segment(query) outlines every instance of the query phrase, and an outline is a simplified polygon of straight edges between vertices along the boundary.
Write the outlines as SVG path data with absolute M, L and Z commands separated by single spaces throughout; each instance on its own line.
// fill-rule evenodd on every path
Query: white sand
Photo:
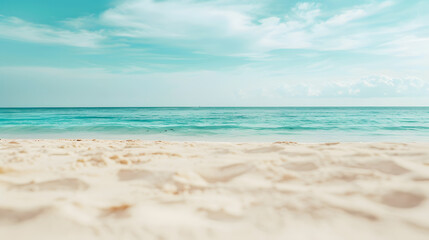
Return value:
M 54 240 L 113 239 L 117 240 L 130 239 L 261 239 L 362 240 L 429 239 L 429 144 L 371 143 L 309 144 L 281 143 L 207 143 L 83 140 L 0 140 L 0 239 L 10 240 L 33 239 Z

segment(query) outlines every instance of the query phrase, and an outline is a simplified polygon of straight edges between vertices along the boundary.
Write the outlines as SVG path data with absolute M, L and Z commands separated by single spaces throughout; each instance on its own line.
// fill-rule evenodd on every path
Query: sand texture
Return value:
M 225 239 L 352 240 L 425 240 L 429 239 L 429 143 L 346 143 L 298 144 L 290 142 L 261 143 L 157 142 L 130 140 L 124 141 L 94 140 L 4 140 L 0 141 L 0 238 L 13 240 L 30 239 L 57 240 L 118 239 Z

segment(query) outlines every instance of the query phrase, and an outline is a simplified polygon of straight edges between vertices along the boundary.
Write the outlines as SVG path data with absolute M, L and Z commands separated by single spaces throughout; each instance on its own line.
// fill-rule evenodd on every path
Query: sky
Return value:
M 79 0 L 69 1 L 44 0 L 0 0 L 0 107 L 115 107 L 138 106 L 429 106 L 429 0 L 365 0 L 347 1 L 339 0 L 311 1 L 277 0 Z

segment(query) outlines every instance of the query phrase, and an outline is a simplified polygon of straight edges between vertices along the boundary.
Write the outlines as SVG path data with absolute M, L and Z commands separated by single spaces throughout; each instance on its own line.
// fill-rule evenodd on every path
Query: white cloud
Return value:
M 220 38 L 231 34 L 237 35 L 242 31 L 246 31 L 250 20 L 248 16 L 240 12 L 205 3 L 194 3 L 187 1 L 161 1 L 157 2 L 150 0 L 143 0 L 139 1 L 127 1 L 112 9 L 108 10 L 102 14 L 101 21 L 110 26 L 120 27 L 117 34 L 137 37 L 191 39 L 211 37 L 215 34 L 221 34 Z
M 291 16 L 294 17 L 304 20 L 304 22 L 309 23 L 313 23 L 316 18 L 320 16 L 321 12 L 319 8 L 319 4 L 313 3 L 304 2 L 300 3 L 297 3 L 295 7 L 292 10 L 295 16 Z
M 419 37 L 412 35 L 404 36 L 393 40 L 388 42 L 381 45 L 377 53 L 382 53 L 391 55 L 402 56 L 429 56 L 429 37 Z
M 220 0 L 197 2 L 190 0 L 168 1 L 140 0 L 130 0 L 121 2 L 101 15 L 100 21 L 107 26 L 114 27 L 113 34 L 119 36 L 144 40 L 153 40 L 163 41 L 164 44 L 193 48 L 197 51 L 219 54 L 242 55 L 259 55 L 277 49 L 304 49 L 327 50 L 339 50 L 354 49 L 368 44 L 368 35 L 365 40 L 357 29 L 363 25 L 353 26 L 354 30 L 348 29 L 348 24 L 373 15 L 393 4 L 389 1 L 358 6 L 338 12 L 330 17 L 322 17 L 320 4 L 305 2 L 298 3 L 284 16 L 270 16 L 263 18 L 256 18 L 254 5 L 228 4 Z M 354 32 L 354 34 L 347 34 L 347 32 Z
M 409 24 L 387 28 L 382 24 L 377 27 L 377 16 L 394 4 L 389 1 L 354 6 L 344 9 L 336 9 L 326 12 L 322 12 L 323 3 L 299 2 L 290 9 L 286 9 L 284 15 L 271 15 L 263 14 L 259 3 L 244 1 L 235 1 L 215 0 L 199 2 L 192 0 L 163 1 L 149 0 L 123 0 L 117 2 L 113 7 L 98 15 L 85 16 L 60 22 L 65 28 L 56 28 L 51 26 L 31 23 L 12 17 L 0 17 L 0 37 L 16 40 L 52 44 L 57 44 L 81 47 L 98 47 L 103 40 L 119 41 L 117 37 L 129 40 L 153 43 L 167 46 L 187 48 L 195 52 L 225 55 L 258 57 L 265 56 L 272 50 L 289 49 L 302 49 L 328 51 L 339 50 L 358 50 L 389 55 L 406 56 L 429 55 L 424 49 L 427 44 L 427 34 L 417 36 L 412 32 L 428 26 L 427 21 L 409 22 Z M 96 32 L 87 30 L 96 27 L 105 29 Z M 367 17 L 374 17 L 369 22 Z
M 0 16 L 0 38 L 22 41 L 31 42 L 50 44 L 67 45 L 69 46 L 94 48 L 99 46 L 101 41 L 105 38 L 100 32 L 92 32 L 84 30 L 80 30 L 72 31 L 64 29 L 51 27 L 52 26 L 31 23 L 15 17 L 8 17 Z
M 389 7 L 393 5 L 393 2 L 389 1 L 385 1 L 377 4 L 370 4 L 354 7 L 355 8 L 345 10 L 340 13 L 333 16 L 326 20 L 325 22 L 321 23 L 321 25 L 332 26 L 338 26 L 347 24 L 347 23 L 361 19 L 365 17 L 373 15 L 384 9 Z
M 61 21 L 65 26 L 76 29 L 83 29 L 91 27 L 95 27 L 98 22 L 98 20 L 94 15 L 90 15 L 88 16 L 84 16 L 76 18 L 69 18 L 63 21 Z
M 384 75 L 373 75 L 350 81 L 341 81 L 337 82 L 331 81 L 322 82 L 314 83 L 316 82 L 283 83 L 279 82 L 271 83 L 267 82 L 262 85 L 254 86 L 242 87 L 237 90 L 237 94 L 241 97 L 246 99 L 257 98 L 261 99 L 266 96 L 270 96 L 280 101 L 284 101 L 297 98 L 302 99 L 331 99 L 383 99 L 392 98 L 401 99 L 410 98 L 421 99 L 427 101 L 429 94 L 429 82 L 415 77 L 392 77 Z
M 163 41 L 162 43 L 168 45 L 191 47 L 198 51 L 216 52 L 222 50 L 224 54 L 230 52 L 242 52 L 252 44 L 249 40 L 249 36 L 254 34 L 252 31 L 251 17 L 245 13 L 237 10 L 238 6 L 220 5 L 215 2 L 198 3 L 190 1 L 163 1 L 142 0 L 138 1 L 126 1 L 103 13 L 100 18 L 100 22 L 105 25 L 114 28 L 110 33 L 116 36 L 139 39 L 145 41 L 150 40 Z M 244 9 L 249 8 L 246 5 Z
M 356 81 L 348 82 L 330 82 L 323 84 L 308 84 L 304 83 L 292 84 L 287 84 L 283 86 L 284 94 L 285 96 L 304 97 L 347 97 L 370 98 L 401 97 L 425 97 L 429 95 L 429 82 L 415 77 L 395 78 L 383 75 L 376 75 L 364 77 Z
M 330 25 L 334 26 L 343 25 L 351 21 L 364 17 L 368 15 L 368 12 L 362 9 L 358 9 L 360 8 L 356 9 L 348 10 L 343 13 L 336 15 L 325 22 L 326 25 Z

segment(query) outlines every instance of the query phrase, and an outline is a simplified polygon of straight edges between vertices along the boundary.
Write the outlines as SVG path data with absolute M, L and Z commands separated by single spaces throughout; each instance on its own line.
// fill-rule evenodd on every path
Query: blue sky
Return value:
M 60 1 L 48 0 L 1 0 L 0 8 L 0 107 L 63 106 L 294 106 L 429 105 L 429 1 L 423 0 L 348 1 L 332 0 L 321 1 L 237 0 L 91 0 Z

